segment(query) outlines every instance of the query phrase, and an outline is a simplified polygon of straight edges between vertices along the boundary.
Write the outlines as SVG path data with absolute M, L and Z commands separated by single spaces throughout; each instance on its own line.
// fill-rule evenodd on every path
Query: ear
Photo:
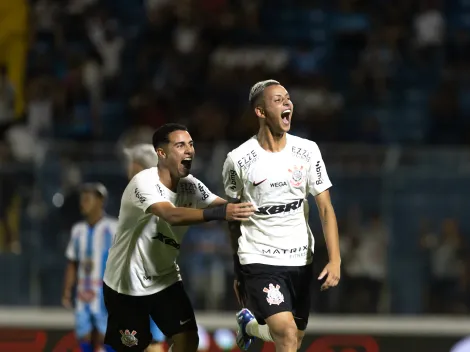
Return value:
M 159 159 L 164 159 L 166 158 L 166 154 L 164 150 L 162 149 L 164 148 L 158 148 L 155 150 Z
M 264 108 L 261 106 L 256 106 L 255 109 L 255 113 L 258 118 L 264 118 L 266 117 L 265 114 Z

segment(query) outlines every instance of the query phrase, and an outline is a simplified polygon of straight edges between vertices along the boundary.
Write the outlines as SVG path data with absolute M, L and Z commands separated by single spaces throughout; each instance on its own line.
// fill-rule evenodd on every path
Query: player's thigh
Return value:
M 153 299 L 152 308 L 150 315 L 164 335 L 173 339 L 173 336 L 188 331 L 197 332 L 197 326 L 193 307 L 181 281 L 179 281 L 162 291 L 157 293 Z
M 92 316 L 91 312 L 87 309 L 79 309 L 81 310 L 76 310 L 75 315 L 75 333 L 78 340 L 87 340 L 91 338 L 91 334 L 93 330 Z
M 243 281 L 243 292 L 246 299 L 248 308 L 253 312 L 259 323 L 263 324 L 266 319 L 275 314 L 283 312 L 292 312 L 292 307 L 291 296 L 289 287 L 290 283 L 286 280 L 286 276 L 280 269 L 280 268 L 257 264 L 251 264 L 249 265 L 244 265 L 242 269 Z
M 292 310 L 297 327 L 301 331 L 305 331 L 307 326 L 310 312 L 311 303 L 311 299 L 313 292 L 313 267 L 311 263 L 310 265 L 296 268 L 296 272 L 292 273 L 290 278 L 291 284 L 293 309 Z
M 152 341 L 149 318 L 150 310 L 148 302 L 150 296 L 137 297 L 120 294 L 114 291 L 105 285 L 103 290 L 106 308 L 108 313 L 107 327 L 105 337 L 105 344 L 112 347 L 116 352 L 127 351 L 143 351 Z

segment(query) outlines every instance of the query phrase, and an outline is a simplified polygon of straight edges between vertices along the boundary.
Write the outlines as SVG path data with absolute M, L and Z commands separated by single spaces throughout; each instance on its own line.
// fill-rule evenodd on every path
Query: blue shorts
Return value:
M 83 310 L 77 311 L 75 313 L 75 325 L 76 327 L 75 332 L 78 339 L 80 339 L 91 333 L 95 329 L 104 336 L 106 332 L 107 322 L 108 315 L 106 311 L 98 312 L 93 312 L 87 308 Z
M 154 340 L 158 342 L 164 342 L 165 340 L 165 336 L 157 326 L 153 320 L 154 319 L 150 318 L 150 328 L 153 339 Z

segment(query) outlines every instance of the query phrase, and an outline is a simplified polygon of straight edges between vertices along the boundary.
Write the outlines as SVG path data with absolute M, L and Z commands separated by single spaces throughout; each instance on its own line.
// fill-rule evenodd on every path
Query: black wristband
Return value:
M 203 210 L 203 217 L 205 221 L 221 220 L 225 220 L 226 218 L 226 213 L 227 203 L 225 203 L 225 204 L 210 208 L 207 208 Z
M 241 275 L 241 264 L 239 260 L 239 258 L 237 254 L 234 254 L 233 256 L 234 274 L 236 278 L 239 278 Z

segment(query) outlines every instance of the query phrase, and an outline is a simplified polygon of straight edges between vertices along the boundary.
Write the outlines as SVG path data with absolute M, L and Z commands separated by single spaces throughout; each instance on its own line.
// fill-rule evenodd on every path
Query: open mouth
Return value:
M 290 121 L 291 113 L 291 109 L 286 109 L 281 113 L 281 117 L 282 121 L 285 125 L 289 125 Z
M 192 163 L 192 159 L 193 158 L 189 157 L 181 161 L 181 163 L 185 168 L 189 170 L 191 167 Z

